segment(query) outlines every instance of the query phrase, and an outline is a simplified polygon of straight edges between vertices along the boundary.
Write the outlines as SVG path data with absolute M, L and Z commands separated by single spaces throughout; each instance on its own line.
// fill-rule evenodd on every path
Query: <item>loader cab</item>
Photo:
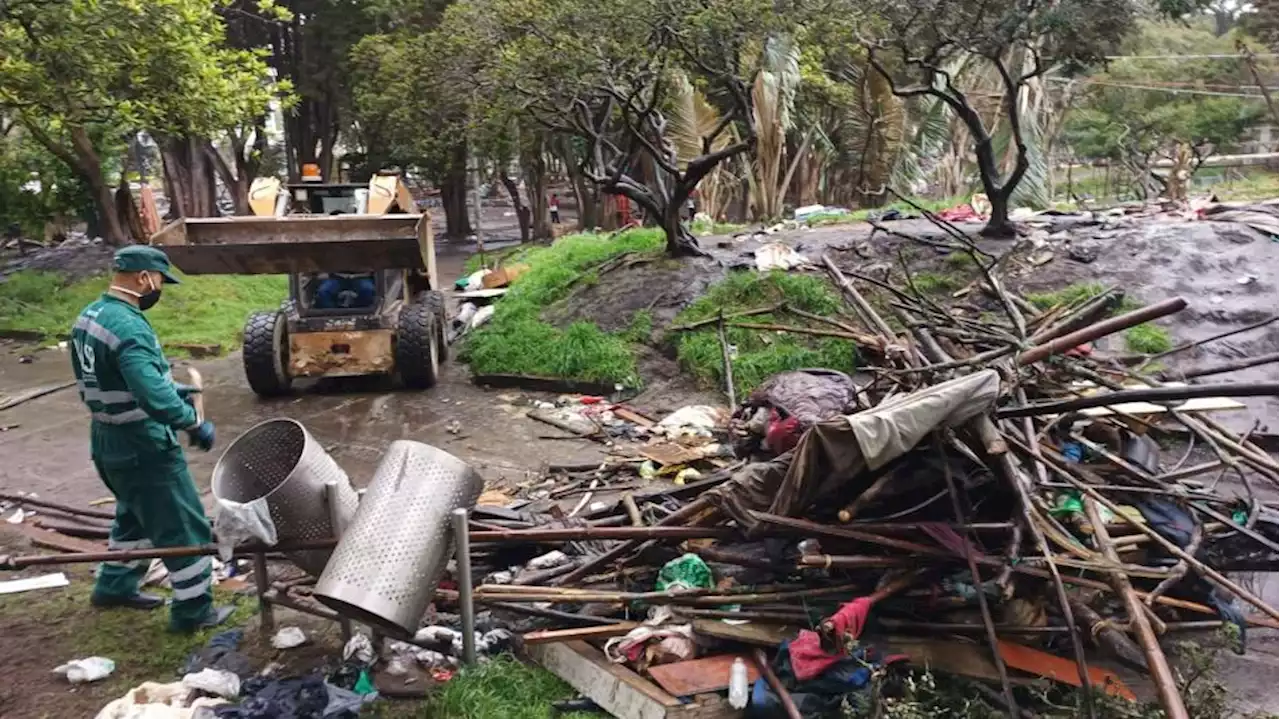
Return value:
M 291 292 L 296 310 L 301 317 L 317 317 L 371 314 L 380 311 L 385 303 L 394 302 L 404 297 L 403 271 L 390 270 L 381 272 L 323 272 L 302 274 L 291 277 Z M 292 215 L 330 215 L 363 214 L 367 211 L 369 188 L 366 184 L 302 182 L 287 184 Z M 394 207 L 390 212 L 398 212 L 400 208 Z

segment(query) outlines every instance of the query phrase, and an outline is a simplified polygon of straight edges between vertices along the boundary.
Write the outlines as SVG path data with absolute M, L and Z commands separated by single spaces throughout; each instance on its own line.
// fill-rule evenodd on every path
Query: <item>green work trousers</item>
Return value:
M 116 498 L 116 515 L 110 532 L 109 549 L 122 550 L 210 544 L 212 532 L 180 447 L 173 446 L 153 453 L 136 454 L 120 459 L 95 457 L 94 463 L 101 478 Z M 211 556 L 164 559 L 174 595 L 169 614 L 171 629 L 189 630 L 210 614 L 213 606 Z M 106 562 L 99 566 L 94 594 L 104 598 L 124 598 L 138 593 L 140 583 L 150 564 L 149 559 L 129 562 Z

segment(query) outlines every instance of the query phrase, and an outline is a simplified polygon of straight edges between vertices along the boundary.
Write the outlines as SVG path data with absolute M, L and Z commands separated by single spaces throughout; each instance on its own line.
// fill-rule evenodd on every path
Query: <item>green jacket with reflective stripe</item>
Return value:
M 178 446 L 175 430 L 192 428 L 196 423 L 195 410 L 180 397 L 153 328 L 140 310 L 124 300 L 105 294 L 82 310 L 72 329 L 72 363 L 81 397 L 92 415 L 91 450 L 93 456 L 107 463 L 125 466 L 136 464 L 141 456 L 168 450 Z

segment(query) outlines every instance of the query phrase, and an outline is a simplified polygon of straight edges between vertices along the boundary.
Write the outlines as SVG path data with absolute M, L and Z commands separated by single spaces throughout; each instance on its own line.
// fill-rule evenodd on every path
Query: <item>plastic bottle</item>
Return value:
M 748 702 L 748 677 L 747 668 L 742 658 L 738 657 L 733 662 L 730 673 L 729 694 L 729 701 L 731 708 L 739 710 L 744 709 Z

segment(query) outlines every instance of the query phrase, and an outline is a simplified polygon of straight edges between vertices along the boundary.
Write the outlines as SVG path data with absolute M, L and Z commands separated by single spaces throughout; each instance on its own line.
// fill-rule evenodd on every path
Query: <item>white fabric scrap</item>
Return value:
M 209 668 L 204 668 L 199 672 L 185 675 L 181 681 L 182 685 L 191 690 L 197 690 L 228 699 L 233 699 L 239 696 L 241 687 L 240 678 L 234 673 L 228 671 Z
M 954 426 L 992 408 L 999 394 L 1000 380 L 996 370 L 985 370 L 951 380 L 899 397 L 867 410 L 846 417 L 867 462 L 868 468 L 873 471 L 911 450 L 930 432 L 940 426 Z
M 115 662 L 108 658 L 96 656 L 73 660 L 54 668 L 53 672 L 62 675 L 72 684 L 86 683 L 100 680 L 110 675 L 115 669 Z
M 219 557 L 223 562 L 230 561 L 233 549 L 251 537 L 269 546 L 275 545 L 278 540 L 277 530 L 270 515 L 269 506 L 265 498 L 259 498 L 246 503 L 240 503 L 223 499 L 218 500 L 214 526 L 214 531 L 218 538 Z

